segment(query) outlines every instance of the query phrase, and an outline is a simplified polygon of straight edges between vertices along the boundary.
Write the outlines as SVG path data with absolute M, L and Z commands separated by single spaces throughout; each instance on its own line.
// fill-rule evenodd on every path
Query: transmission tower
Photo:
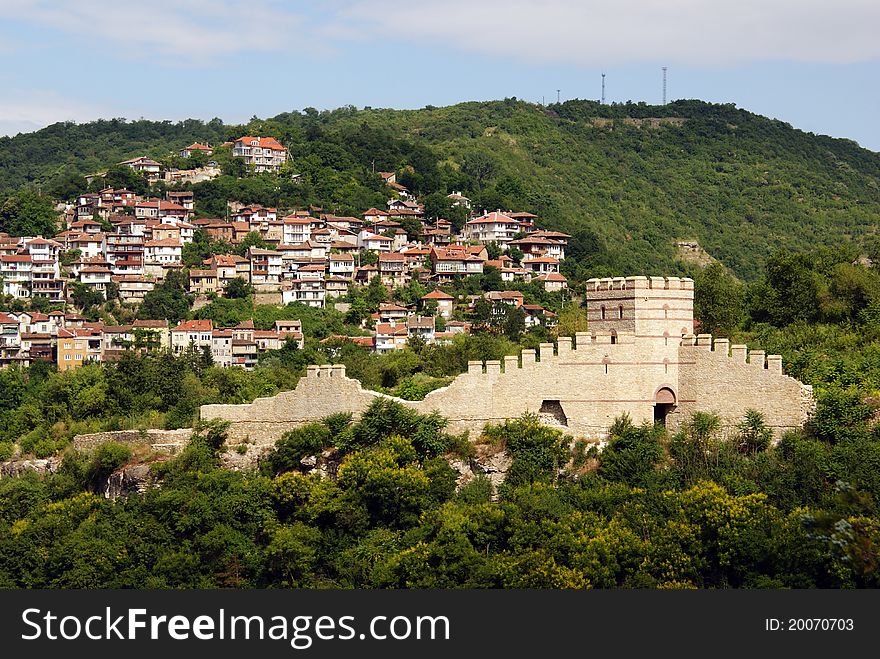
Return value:
M 663 65 L 662 70 L 662 104 L 666 106 L 667 100 L 667 67 Z
M 606 75 L 603 71 L 603 73 L 601 73 L 601 104 L 605 105 L 605 79 Z

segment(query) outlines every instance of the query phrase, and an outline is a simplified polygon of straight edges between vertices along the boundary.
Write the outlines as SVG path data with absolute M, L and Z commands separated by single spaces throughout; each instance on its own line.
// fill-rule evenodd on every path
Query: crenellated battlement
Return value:
M 764 350 L 757 349 L 749 350 L 745 344 L 731 344 L 728 338 L 714 338 L 709 334 L 701 334 L 699 335 L 686 335 L 682 337 L 681 347 L 693 347 L 703 349 L 720 356 L 729 359 L 731 364 L 742 365 L 748 365 L 754 368 L 763 369 L 773 373 L 783 374 L 782 355 L 766 354 Z
M 629 290 L 633 291 L 642 290 L 694 290 L 694 283 L 692 278 L 666 277 L 628 276 L 630 277 L 598 278 L 591 278 L 586 283 L 586 292 Z
M 307 366 L 305 377 L 309 379 L 328 378 L 346 378 L 346 368 L 344 364 L 330 364 L 328 365 L 311 365 Z
M 495 374 L 506 373 L 516 369 L 525 369 L 538 365 L 555 365 L 560 363 L 597 361 L 612 364 L 618 356 L 627 359 L 632 359 L 632 349 L 639 341 L 633 333 L 597 332 L 579 332 L 573 337 L 559 337 L 556 343 L 541 343 L 538 350 L 530 349 L 522 350 L 519 355 L 509 355 L 500 360 L 478 361 L 468 361 L 468 374 Z M 727 359 L 732 364 L 746 365 L 782 375 L 783 369 L 782 357 L 778 355 L 767 355 L 764 350 L 757 349 L 749 350 L 746 345 L 738 344 L 731 345 L 728 338 L 715 338 L 709 334 L 683 335 L 674 348 L 697 348 Z M 315 370 L 320 367 L 308 367 Z
M 594 278 L 587 282 L 588 330 L 499 359 L 468 362 L 467 372 L 455 378 L 448 386 L 429 392 L 422 401 L 394 400 L 423 413 L 436 411 L 449 420 L 449 431 L 479 434 L 487 423 L 498 423 L 528 411 L 576 436 L 596 440 L 605 437 L 615 418 L 627 413 L 635 423 L 664 422 L 673 432 L 696 411 L 718 414 L 724 427 L 734 433 L 748 409 L 758 410 L 778 436 L 784 430 L 801 426 L 813 410 L 812 388 L 783 373 L 782 357 L 707 334 L 693 334 L 693 281 L 685 277 L 639 277 Z M 296 389 L 245 405 L 206 405 L 201 408 L 202 418 L 220 418 L 232 421 L 231 438 L 274 442 L 284 431 L 343 411 L 357 416 L 377 398 L 389 396 L 362 388 L 359 382 L 347 376 L 344 364 L 308 366 Z

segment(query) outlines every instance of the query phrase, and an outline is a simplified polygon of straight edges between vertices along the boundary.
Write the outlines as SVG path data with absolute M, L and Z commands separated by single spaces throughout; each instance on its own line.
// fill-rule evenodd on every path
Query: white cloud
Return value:
M 216 57 L 243 52 L 266 52 L 279 51 L 291 47 L 302 20 L 286 8 L 270 0 L 249 0 L 243 3 L 232 0 L 151 0 L 147 2 L 113 2 L 109 0 L 0 0 L 0 17 L 61 31 L 75 36 L 82 47 L 87 48 L 95 44 L 110 43 L 123 56 L 166 63 L 174 61 L 181 64 L 210 64 Z
M 649 0 L 423 0 L 414 3 L 397 0 L 352 0 L 341 12 L 344 22 L 361 33 L 381 34 L 390 39 L 405 40 L 530 61 L 596 66 L 644 61 L 659 61 L 696 66 L 725 66 L 764 60 L 849 63 L 880 58 L 880 39 L 876 38 L 880 19 L 880 2 L 873 0 Z
M 277 0 L 153 0 L 146 2 L 99 0 L 0 0 L 0 17 L 73 35 L 82 48 L 111 45 L 120 56 L 181 65 L 214 65 L 224 56 L 246 53 L 300 52 L 312 55 L 332 52 L 334 44 L 352 43 L 363 49 L 373 39 L 387 39 L 392 43 L 423 44 L 528 61 L 596 66 L 645 61 L 658 61 L 695 66 L 724 66 L 764 60 L 847 63 L 880 58 L 880 41 L 875 34 L 880 21 L 880 2 L 873 0 L 497 0 L 300 0 L 296 3 Z
M 19 132 L 29 132 L 60 121 L 74 121 L 81 122 L 93 120 L 102 117 L 121 116 L 108 108 L 75 100 L 50 91 L 28 91 L 7 89 L 0 99 L 0 135 L 13 135 Z

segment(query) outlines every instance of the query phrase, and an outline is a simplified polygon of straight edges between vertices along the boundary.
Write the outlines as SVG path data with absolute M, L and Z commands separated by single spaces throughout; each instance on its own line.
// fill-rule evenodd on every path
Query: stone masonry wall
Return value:
M 627 412 L 635 423 L 652 422 L 659 389 L 669 389 L 677 399 L 666 421 L 673 430 L 695 410 L 719 413 L 727 427 L 736 424 L 750 407 L 764 412 L 766 423 L 778 432 L 803 425 L 812 406 L 812 389 L 781 373 L 781 358 L 753 350 L 751 363 L 747 364 L 745 346 L 735 346 L 729 357 L 726 340 L 717 340 L 714 352 L 709 335 L 671 340 L 643 339 L 631 334 L 578 333 L 575 338 L 561 337 L 554 351 L 554 344 L 542 344 L 539 351 L 525 350 L 519 357 L 509 356 L 502 361 L 470 362 L 468 372 L 457 377 L 449 386 L 430 392 L 423 401 L 396 400 L 423 413 L 435 410 L 450 420 L 449 431 L 479 433 L 487 422 L 497 423 L 529 411 L 556 410 L 557 418 L 566 431 L 576 436 L 601 441 L 615 417 Z M 310 366 L 295 390 L 245 405 L 203 405 L 201 418 L 229 420 L 231 441 L 248 441 L 261 445 L 272 445 L 284 432 L 336 412 L 351 412 L 356 418 L 380 393 L 362 389 L 360 383 L 345 376 L 345 366 Z
M 680 419 L 686 419 L 696 411 L 710 412 L 719 415 L 728 431 L 738 423 L 747 409 L 755 409 L 763 414 L 767 425 L 772 428 L 777 437 L 786 430 L 801 426 L 814 409 L 815 404 L 812 393 L 812 387 L 783 374 L 781 356 L 764 354 L 761 350 L 748 351 L 745 345 L 731 345 L 727 339 L 712 339 L 711 335 L 688 336 L 682 340 L 680 364 L 681 372 L 680 398 L 674 414 Z
M 377 397 L 383 394 L 363 389 L 358 381 L 345 377 L 345 367 L 341 365 L 327 366 L 309 366 L 305 377 L 301 378 L 295 389 L 269 398 L 258 398 L 253 403 L 241 405 L 206 405 L 201 407 L 200 416 L 204 420 L 221 419 L 230 421 L 229 438 L 230 443 L 247 441 L 260 446 L 271 445 L 287 431 L 337 412 L 349 412 L 357 416 Z
M 173 452 L 188 444 L 192 433 L 192 429 L 164 430 L 157 430 L 151 429 L 142 431 L 135 430 L 114 431 L 79 435 L 74 437 L 73 446 L 79 450 L 91 450 L 104 443 L 113 442 L 125 444 L 146 445 L 150 446 L 155 450 L 165 450 Z

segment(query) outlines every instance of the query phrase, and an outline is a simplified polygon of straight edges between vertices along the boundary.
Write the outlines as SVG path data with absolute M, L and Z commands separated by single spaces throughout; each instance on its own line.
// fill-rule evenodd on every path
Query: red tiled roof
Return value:
M 213 331 L 213 325 L 212 320 L 208 319 L 206 320 L 197 320 L 183 321 L 176 327 L 171 330 L 173 331 Z
M 454 299 L 454 297 L 444 292 L 439 290 L 435 290 L 421 297 L 422 300 L 450 300 Z
M 376 327 L 376 334 L 386 336 L 406 336 L 408 332 L 405 324 L 378 323 Z
M 180 240 L 171 238 L 167 239 L 155 240 L 149 241 L 144 243 L 144 247 L 182 247 Z
M 237 143 L 242 141 L 247 146 L 251 146 L 253 141 L 258 141 L 258 147 L 263 148 L 267 148 L 278 151 L 284 151 L 284 148 L 276 138 L 272 137 L 261 137 L 243 136 L 234 141 Z
M 486 215 L 467 222 L 468 225 L 478 224 L 499 223 L 504 223 L 519 224 L 518 221 L 505 214 L 497 212 L 493 212 Z

